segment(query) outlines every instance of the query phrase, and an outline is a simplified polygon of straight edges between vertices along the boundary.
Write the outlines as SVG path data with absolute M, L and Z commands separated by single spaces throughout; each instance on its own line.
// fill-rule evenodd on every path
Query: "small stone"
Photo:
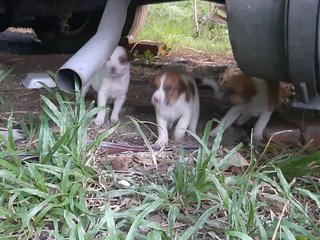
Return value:
M 320 146 L 320 123 L 317 124 L 309 125 L 304 129 L 303 134 L 302 133 L 305 142 L 307 143 L 311 143 L 311 146 L 318 147 Z

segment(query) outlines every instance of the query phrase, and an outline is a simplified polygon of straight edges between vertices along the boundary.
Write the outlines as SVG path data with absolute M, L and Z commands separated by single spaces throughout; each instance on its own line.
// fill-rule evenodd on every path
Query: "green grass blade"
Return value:
M 173 240 L 174 234 L 173 229 L 174 231 L 174 225 L 180 211 L 180 209 L 176 206 L 174 206 L 170 205 L 168 213 L 168 227 L 169 235 Z
M 310 198 L 315 201 L 315 202 L 317 206 L 319 210 L 320 208 L 320 195 L 318 194 L 316 194 L 306 189 L 299 188 L 295 188 L 295 190 L 296 190 L 305 196 L 309 197 Z
M 13 69 L 14 68 L 8 68 L 7 70 L 6 68 L 2 74 L 0 74 L 0 83 L 6 78 L 9 76 Z
M 148 204 L 145 208 L 139 215 L 135 217 L 135 219 L 132 224 L 129 230 L 127 235 L 126 240 L 132 240 L 135 238 L 135 234 L 137 231 L 139 226 L 144 218 L 150 213 L 157 210 L 162 204 L 163 203 L 163 199 L 159 199 L 157 200 L 156 200 L 150 204 Z
M 228 237 L 235 237 L 239 238 L 243 240 L 253 240 L 253 238 L 252 238 L 246 234 L 245 234 L 241 232 L 235 231 L 228 231 L 227 234 Z
M 68 131 L 62 136 L 60 138 L 48 152 L 41 161 L 42 164 L 47 164 L 52 158 L 55 153 L 59 150 L 62 145 L 66 143 L 70 134 L 70 132 L 74 132 L 72 131 L 75 129 L 71 128 L 69 133 Z
M 104 215 L 97 223 L 94 227 L 88 234 L 88 236 L 92 236 L 92 237 L 100 231 L 103 226 L 107 223 L 107 227 L 108 235 L 107 239 L 117 239 L 117 234 L 115 221 L 113 212 L 108 204 L 105 204 L 105 208 Z
M 192 235 L 196 233 L 198 230 L 202 228 L 202 227 L 206 222 L 211 215 L 217 210 L 218 206 L 213 206 L 205 211 L 200 217 L 194 226 L 189 227 L 180 238 L 180 240 L 186 240 L 190 239 Z

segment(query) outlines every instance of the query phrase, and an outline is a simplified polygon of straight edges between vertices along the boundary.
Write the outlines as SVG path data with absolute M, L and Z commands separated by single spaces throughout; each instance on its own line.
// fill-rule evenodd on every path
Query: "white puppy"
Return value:
M 83 86 L 82 91 L 82 95 L 85 96 L 91 85 L 97 93 L 97 106 L 105 106 L 107 102 L 109 103 L 114 102 L 113 110 L 111 115 L 110 120 L 113 124 L 119 120 L 119 114 L 122 107 L 125 101 L 130 79 L 130 57 L 128 52 L 124 47 L 118 46 L 113 53 L 109 59 L 96 71 L 91 79 Z M 93 122 L 97 125 L 101 125 L 105 122 L 106 110 L 102 110 L 98 112 L 97 116 Z
M 153 84 L 156 89 L 152 96 L 152 102 L 155 107 L 157 123 L 158 125 L 158 139 L 156 142 L 156 146 L 163 148 L 168 144 L 168 133 L 167 129 L 172 127 L 174 122 L 178 120 L 174 134 L 174 139 L 179 142 L 184 136 L 187 129 L 192 132 L 196 132 L 196 128 L 199 116 L 199 96 L 197 87 L 194 79 L 188 76 L 173 72 L 163 72 L 154 78 Z

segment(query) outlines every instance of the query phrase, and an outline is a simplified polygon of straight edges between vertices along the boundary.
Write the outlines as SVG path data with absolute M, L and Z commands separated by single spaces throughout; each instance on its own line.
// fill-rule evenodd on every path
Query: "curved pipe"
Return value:
M 131 0 L 108 0 L 96 34 L 56 72 L 55 77 L 56 82 L 59 88 L 64 91 L 70 93 L 74 92 L 75 82 L 76 77 L 80 79 L 82 85 L 84 85 L 91 77 L 95 71 L 97 69 L 109 58 L 118 44 L 126 18 L 128 6 Z

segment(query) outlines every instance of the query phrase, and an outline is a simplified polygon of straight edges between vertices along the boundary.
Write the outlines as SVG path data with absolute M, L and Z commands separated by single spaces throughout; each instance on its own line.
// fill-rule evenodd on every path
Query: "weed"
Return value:
M 137 37 L 141 40 L 145 39 L 164 42 L 169 48 L 174 50 L 179 45 L 189 47 L 207 52 L 214 52 L 223 53 L 231 50 L 229 40 L 227 27 L 209 23 L 205 21 L 201 21 L 200 28 L 200 36 L 196 31 L 194 25 L 192 13 L 192 3 L 189 1 L 184 1 L 175 3 L 156 4 L 150 5 L 149 14 L 144 27 Z M 209 3 L 203 2 L 199 2 L 199 7 L 200 15 L 208 14 L 209 10 Z

